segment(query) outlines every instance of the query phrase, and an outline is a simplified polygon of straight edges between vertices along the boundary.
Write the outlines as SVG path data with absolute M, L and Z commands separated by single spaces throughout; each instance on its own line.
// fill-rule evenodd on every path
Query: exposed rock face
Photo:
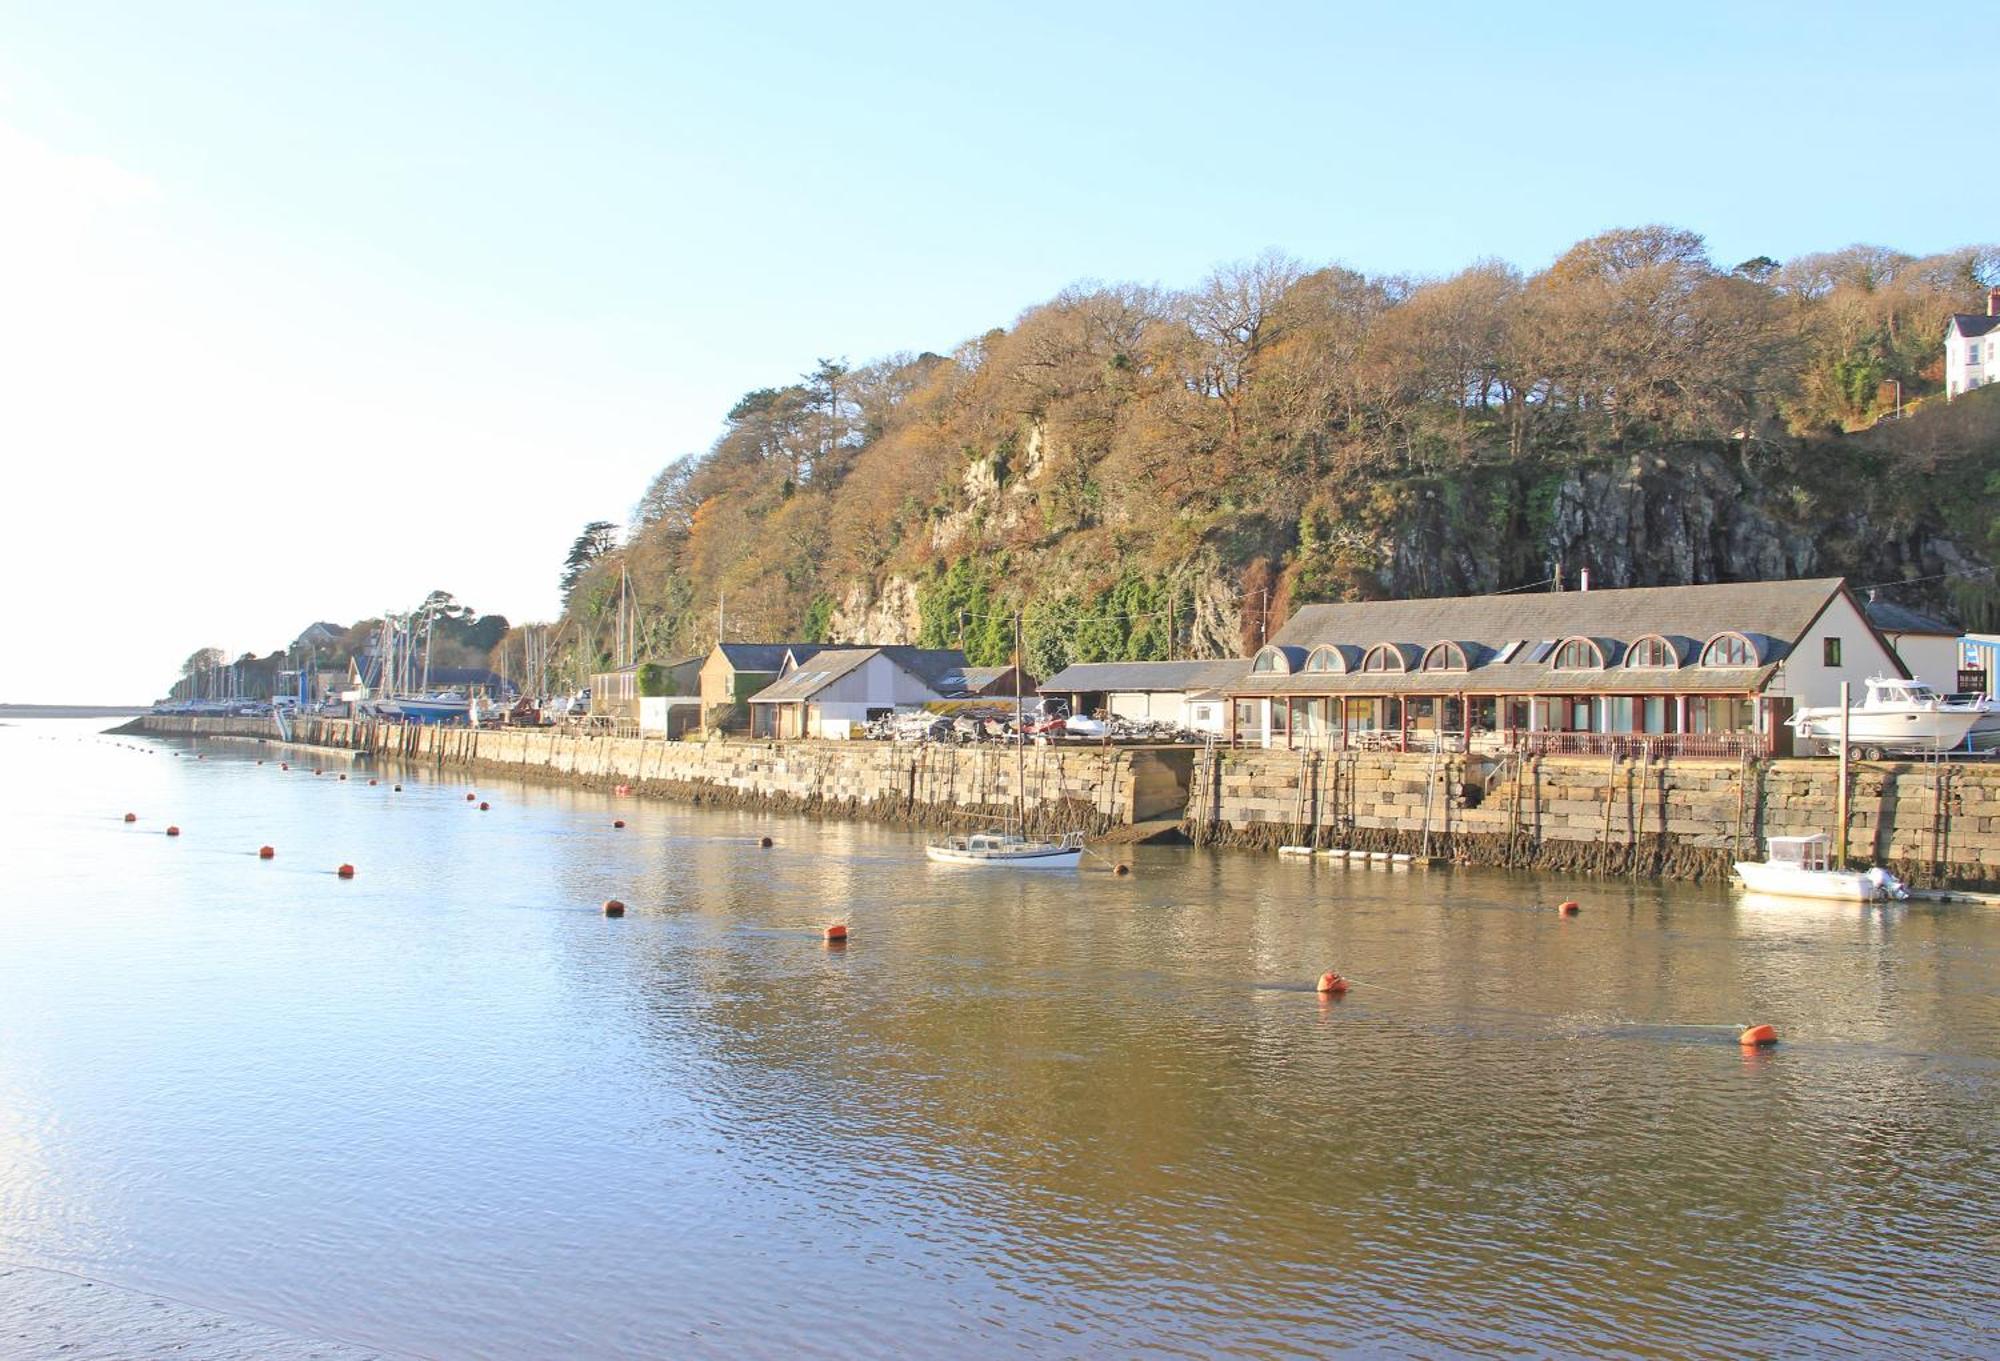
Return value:
M 884 582 L 879 592 L 872 593 L 866 583 L 853 584 L 830 616 L 829 636 L 832 641 L 845 644 L 893 645 L 914 643 L 922 626 L 916 584 L 907 578 L 892 576 Z

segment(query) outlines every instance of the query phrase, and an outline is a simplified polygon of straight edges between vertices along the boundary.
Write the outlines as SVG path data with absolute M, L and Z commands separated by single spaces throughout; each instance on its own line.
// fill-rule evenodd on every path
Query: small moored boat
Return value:
M 1055 840 L 1027 838 L 1000 831 L 990 831 L 961 836 L 952 836 L 926 846 L 927 857 L 940 863 L 966 865 L 1003 865 L 1019 868 L 1071 869 L 1078 866 L 1083 852 L 1083 834 L 1074 832 Z
M 1763 862 L 1736 862 L 1733 869 L 1746 887 L 1754 892 L 1781 896 L 1868 902 L 1886 898 L 1908 899 L 1908 889 L 1892 874 L 1878 866 L 1865 871 L 1836 870 L 1831 867 L 1830 842 L 1825 833 L 1771 837 L 1766 840 L 1767 859 Z

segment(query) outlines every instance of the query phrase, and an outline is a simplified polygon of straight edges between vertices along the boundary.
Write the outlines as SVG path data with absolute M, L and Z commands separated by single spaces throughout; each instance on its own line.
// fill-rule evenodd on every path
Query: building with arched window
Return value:
M 1297 747 L 1500 748 L 1576 753 L 1634 751 L 1689 755 L 1786 754 L 1790 749 L 1787 719 L 1794 708 L 1837 703 L 1842 681 L 1857 695 L 1868 677 L 1910 674 L 1902 661 L 1840 578 L 1308 605 L 1300 609 L 1228 686 L 1233 741 Z

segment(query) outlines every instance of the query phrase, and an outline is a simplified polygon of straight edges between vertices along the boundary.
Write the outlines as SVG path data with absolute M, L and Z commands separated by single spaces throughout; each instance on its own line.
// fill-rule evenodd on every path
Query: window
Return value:
M 1521 650 L 1527 646 L 1527 640 L 1518 640 L 1509 643 L 1501 650 L 1494 660 L 1498 664 L 1503 664 L 1512 660 Z
M 1253 673 L 1276 673 L 1283 674 L 1288 671 L 1283 655 L 1274 648 L 1264 648 L 1258 653 L 1253 663 Z
M 1309 655 L 1304 669 L 1308 672 L 1326 673 L 1343 671 L 1344 667 L 1338 650 L 1330 645 L 1319 645 Z
M 1673 668 L 1679 663 L 1672 645 L 1664 638 L 1655 635 L 1639 639 L 1629 650 L 1626 662 L 1627 668 Z
M 1550 663 L 1552 670 L 1588 670 L 1602 668 L 1603 661 L 1600 651 L 1592 640 L 1579 638 L 1563 642 L 1556 650 Z
M 1828 667 L 1839 667 L 1842 663 L 1842 640 L 1837 637 L 1828 637 L 1823 640 L 1823 664 Z
M 1736 633 L 1726 633 L 1717 636 L 1709 642 L 1704 650 L 1702 661 L 1703 666 L 1725 668 L 1754 666 L 1756 662 L 1754 650 L 1746 637 Z
M 1463 671 L 1467 669 L 1465 654 L 1457 644 L 1446 642 L 1433 645 L 1424 655 L 1421 666 L 1422 671 Z
M 1404 668 L 1401 655 L 1388 644 L 1379 644 L 1370 648 L 1364 658 L 1362 668 L 1363 672 L 1377 672 L 1402 671 Z

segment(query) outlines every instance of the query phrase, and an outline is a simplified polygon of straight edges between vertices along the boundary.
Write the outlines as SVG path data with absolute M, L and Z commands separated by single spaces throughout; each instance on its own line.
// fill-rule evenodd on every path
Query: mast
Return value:
M 1013 664 L 1017 713 L 1016 718 L 1016 767 L 1015 778 L 1017 797 L 1017 814 L 1022 837 L 1027 835 L 1026 805 L 1025 801 L 1024 712 L 1022 677 L 1022 615 L 1017 609 L 1014 624 L 1014 653 Z

